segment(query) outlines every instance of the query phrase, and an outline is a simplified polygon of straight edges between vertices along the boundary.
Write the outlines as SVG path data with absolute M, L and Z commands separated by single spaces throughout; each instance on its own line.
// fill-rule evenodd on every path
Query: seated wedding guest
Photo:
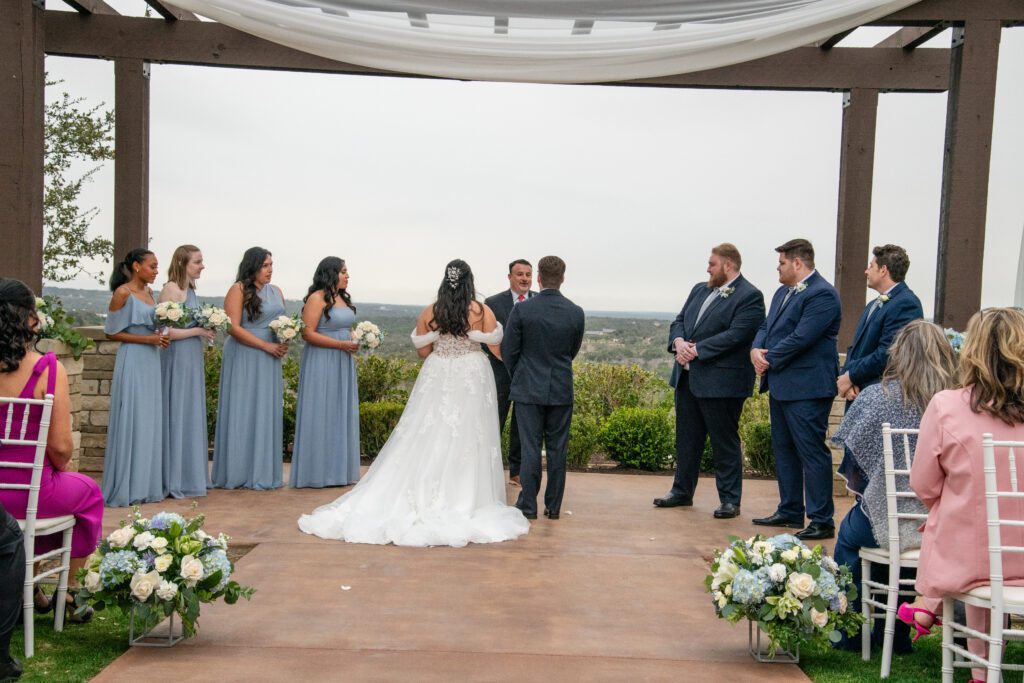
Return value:
M 232 324 L 223 352 L 212 474 L 213 486 L 220 488 L 246 488 L 261 490 L 280 488 L 283 484 L 283 399 L 282 358 L 288 353 L 288 345 L 278 342 L 269 325 L 276 317 L 286 314 L 283 293 L 272 284 L 273 262 L 271 252 L 260 247 L 252 247 L 245 252 L 239 265 L 236 280 L 226 295 L 224 306 Z
M 860 587 L 861 573 L 860 548 L 888 548 L 888 517 L 881 428 L 884 422 L 897 429 L 916 429 L 929 402 L 935 394 L 955 386 L 956 361 L 952 348 L 940 327 L 930 322 L 917 320 L 906 325 L 896 336 L 889 349 L 889 359 L 880 384 L 867 385 L 852 404 L 832 440 L 846 447 L 846 456 L 838 472 L 847 478 L 849 488 L 856 495 L 856 502 L 843 520 L 838 533 L 834 555 L 836 562 L 849 566 L 856 586 Z M 920 546 L 919 521 L 903 520 L 900 526 L 901 551 Z M 909 629 L 898 623 L 893 650 L 900 653 L 910 652 Z M 900 512 L 926 512 L 923 505 L 913 499 L 900 499 Z M 895 460 L 899 469 L 903 460 L 902 438 L 894 437 L 893 442 Z M 837 647 L 860 650 L 858 639 L 844 638 Z M 881 642 L 884 623 L 876 619 L 873 635 Z M 896 481 L 903 490 L 910 488 L 905 476 Z M 880 573 L 874 579 L 883 582 L 887 577 Z M 852 606 L 855 611 L 861 610 L 858 599 Z M 911 437 L 911 449 L 915 440 Z
M 17 522 L 0 503 L 0 681 L 12 680 L 20 677 L 22 673 L 21 663 L 10 655 L 10 643 L 12 632 L 21 620 L 22 612 L 21 597 L 25 574 L 25 561 L 23 535 Z
M 70 584 L 77 586 L 76 573 L 97 546 L 101 532 L 104 501 L 99 487 L 90 477 L 67 470 L 73 449 L 68 378 L 64 368 L 53 353 L 40 354 L 33 350 L 39 336 L 34 294 L 26 285 L 16 279 L 0 279 L 0 397 L 41 399 L 51 393 L 54 398 L 38 501 L 38 514 L 41 518 L 74 515 L 76 520 L 72 538 Z M 3 489 L 0 493 L 0 503 L 13 517 L 24 518 L 27 506 L 27 491 Z M 30 462 L 34 461 L 34 446 L 0 446 L 0 460 Z M 29 484 L 32 470 L 3 468 L 0 473 L 5 483 Z M 36 537 L 36 553 L 48 551 L 60 546 L 61 534 Z M 35 407 L 30 410 L 26 440 L 38 437 L 42 408 Z M 0 407 L 0 424 L 22 419 L 23 411 L 17 406 L 9 417 L 7 405 Z M 53 606 L 40 590 L 36 592 L 36 611 L 47 612 Z M 70 605 L 65 617 L 71 621 L 89 621 L 91 611 L 76 617 Z M 74 602 L 69 593 L 68 602 Z
M 344 260 L 331 256 L 323 259 L 317 267 L 304 304 L 302 315 L 305 326 L 302 335 L 306 343 L 302 351 L 297 398 L 296 423 L 290 478 L 290 487 L 320 487 L 348 485 L 358 481 L 360 470 L 359 401 L 354 354 L 360 346 L 350 338 L 356 310 L 347 291 L 349 274 Z
M 163 402 L 163 478 L 166 494 L 175 498 L 205 496 L 210 485 L 206 404 L 204 345 L 215 338 L 215 333 L 191 324 L 189 328 L 168 330 L 170 345 L 161 355 Z M 168 271 L 168 279 L 160 293 L 159 302 L 176 301 L 191 310 L 199 307 L 194 285 L 205 267 L 201 251 L 193 245 L 181 245 L 174 251 Z
M 107 338 L 121 343 L 117 353 L 111 392 L 102 488 L 106 505 L 114 507 L 122 507 L 144 502 L 157 502 L 165 497 L 162 461 L 162 401 L 160 351 L 168 346 L 169 338 L 158 331 L 155 320 L 155 301 L 150 287 L 159 272 L 156 256 L 146 249 L 138 248 L 131 251 L 115 267 L 110 280 L 110 288 L 113 293 L 104 327 Z
M 960 388 L 941 392 L 933 398 L 923 416 L 909 483 L 930 511 L 923 532 L 916 588 L 921 596 L 913 605 L 901 604 L 899 617 L 913 626 L 919 635 L 929 634 L 941 608 L 943 596 L 963 592 L 990 582 L 988 540 L 981 434 L 991 433 L 996 440 L 1024 441 L 1024 310 L 1009 308 L 991 308 L 975 314 L 968 324 L 959 364 Z M 1024 585 L 1024 558 L 1017 552 L 1003 556 L 1003 572 L 1006 585 Z M 967 626 L 987 633 L 990 610 L 967 606 Z M 1001 518 L 1024 520 L 1024 499 L 1001 501 Z M 1024 528 L 1002 527 L 1002 543 L 1007 546 L 1024 546 Z M 1001 487 L 1008 485 L 1009 465 L 1005 457 L 996 460 Z M 977 654 L 985 653 L 985 640 L 968 639 L 968 649 Z M 974 668 L 974 680 L 985 680 L 985 670 Z

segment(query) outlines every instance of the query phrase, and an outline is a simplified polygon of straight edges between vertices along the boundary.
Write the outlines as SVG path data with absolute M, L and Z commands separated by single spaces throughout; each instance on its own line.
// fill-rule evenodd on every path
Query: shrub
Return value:
M 222 346 L 206 346 L 204 354 L 205 382 L 206 398 L 206 407 L 208 427 L 208 437 L 211 443 L 214 439 L 218 405 L 219 387 L 222 359 Z
M 774 477 L 776 473 L 775 462 L 771 444 L 771 424 L 766 420 L 748 422 L 741 427 L 741 436 L 744 446 L 744 452 L 748 469 L 757 474 Z
M 591 363 L 581 362 L 574 365 L 575 413 L 597 419 L 598 423 L 609 417 L 616 409 L 624 407 L 643 408 L 662 408 L 663 412 L 671 408 L 673 398 L 671 389 L 666 381 L 654 374 L 636 365 L 625 366 L 602 363 Z
M 60 299 L 52 294 L 36 299 L 37 312 L 42 320 L 46 323 L 41 334 L 41 338 L 59 340 L 66 344 L 71 350 L 73 358 L 78 360 L 86 349 L 94 346 L 94 342 L 77 331 L 74 326 L 78 324 L 74 317 L 67 313 Z
M 300 363 L 290 355 L 282 362 L 283 386 L 283 432 L 284 460 L 290 463 L 296 425 L 297 397 Z
M 711 445 L 710 436 L 706 437 L 703 450 L 699 467 L 699 471 L 704 474 L 715 474 L 713 455 L 713 450 Z
M 600 432 L 600 441 L 609 457 L 626 466 L 652 471 L 664 469 L 672 462 L 674 437 L 672 424 L 669 415 L 664 409 L 654 408 L 638 408 L 626 407 L 615 410 L 602 425 Z
M 567 450 L 567 463 L 568 467 L 585 469 L 589 463 L 591 456 L 597 451 L 599 446 L 600 429 L 596 418 L 583 415 L 574 415 L 571 422 Z
M 390 402 L 405 403 L 412 385 L 418 375 L 420 364 L 399 357 L 384 357 L 376 355 L 356 357 L 356 364 L 359 399 L 361 403 Z
M 386 442 L 399 420 L 405 407 L 403 403 L 393 402 L 374 402 L 370 403 L 361 403 L 359 408 L 360 438 L 360 450 L 363 455 L 376 456 Z

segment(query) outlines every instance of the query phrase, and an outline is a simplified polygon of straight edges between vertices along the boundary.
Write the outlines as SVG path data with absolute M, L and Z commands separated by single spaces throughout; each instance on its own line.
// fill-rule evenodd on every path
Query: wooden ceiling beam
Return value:
M 120 14 L 115 9 L 102 0 L 64 0 L 65 3 L 81 14 L 87 15 L 92 14 L 110 14 L 115 15 Z
M 951 25 L 963 25 L 964 22 L 974 20 L 990 20 L 999 21 L 1004 26 L 1024 25 L 1024 0 L 923 0 L 904 9 L 875 21 L 864 24 L 870 26 L 933 26 L 946 21 Z
M 158 0 L 145 0 L 147 4 L 151 7 L 167 21 L 199 21 L 198 16 L 191 12 L 179 8 L 172 4 Z
M 907 50 L 912 50 L 931 39 L 948 28 L 947 23 L 943 22 L 932 27 L 914 26 L 903 27 L 874 46 L 878 48 L 901 48 Z
M 855 31 L 856 28 L 841 32 L 821 41 L 816 42 L 813 46 L 821 49 L 828 50 L 834 47 L 845 38 Z

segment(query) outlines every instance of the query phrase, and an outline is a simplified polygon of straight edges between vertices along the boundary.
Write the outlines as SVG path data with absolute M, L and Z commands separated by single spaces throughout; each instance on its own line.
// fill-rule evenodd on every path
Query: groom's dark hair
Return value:
M 510 274 L 514 268 L 517 264 L 524 265 L 532 269 L 533 267 L 531 263 L 527 260 L 523 259 L 517 259 L 509 263 L 508 270 Z
M 566 267 L 565 263 L 561 258 L 552 255 L 541 258 L 538 263 L 538 270 L 540 279 L 543 287 L 548 288 L 558 289 L 564 280 L 564 275 Z
M 788 260 L 799 258 L 807 268 L 814 269 L 814 258 L 815 254 L 814 249 L 810 241 L 801 238 L 797 238 L 789 241 L 775 248 L 776 252 L 783 254 L 784 258 Z

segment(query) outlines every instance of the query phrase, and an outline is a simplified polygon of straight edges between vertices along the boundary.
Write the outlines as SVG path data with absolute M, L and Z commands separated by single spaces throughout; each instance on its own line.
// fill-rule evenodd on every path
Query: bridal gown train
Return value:
M 352 491 L 298 519 L 301 531 L 325 538 L 361 543 L 413 546 L 464 546 L 468 543 L 490 543 L 513 539 L 529 531 L 529 523 L 518 509 L 506 503 L 497 416 L 495 383 L 490 365 L 479 344 L 498 344 L 503 336 L 500 324 L 491 334 L 472 330 L 465 338 L 431 332 L 411 337 L 417 349 L 433 343 L 433 351 L 425 360 L 401 418 L 371 467 Z

